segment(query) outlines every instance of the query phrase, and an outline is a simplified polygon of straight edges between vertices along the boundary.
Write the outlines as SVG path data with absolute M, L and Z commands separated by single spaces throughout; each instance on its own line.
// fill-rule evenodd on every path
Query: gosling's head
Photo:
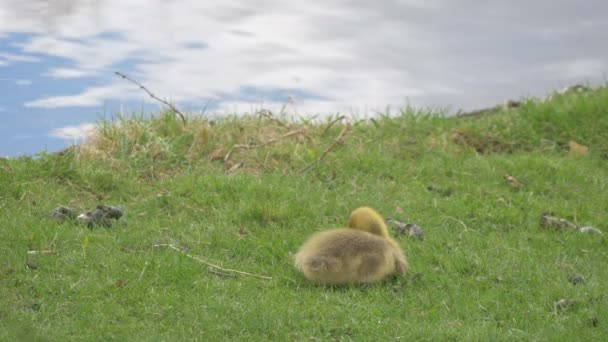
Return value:
M 384 220 L 382 216 L 378 212 L 373 209 L 369 207 L 359 207 L 351 212 L 349 218 L 348 227 L 354 229 L 363 231 L 386 238 L 389 238 L 388 229 Z

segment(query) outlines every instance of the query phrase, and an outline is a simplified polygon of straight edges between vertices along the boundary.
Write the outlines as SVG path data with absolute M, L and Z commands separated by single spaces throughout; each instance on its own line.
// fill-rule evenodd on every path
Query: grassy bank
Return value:
M 0 250 L 0 340 L 269 340 L 597 340 L 608 334 L 608 250 L 605 236 L 539 228 L 539 218 L 546 210 L 580 226 L 589 225 L 608 233 L 608 89 L 557 95 L 548 101 L 528 100 L 516 109 L 503 109 L 478 117 L 448 117 L 409 109 L 395 117 L 379 117 L 370 121 L 333 120 L 312 124 L 269 115 L 211 121 L 192 117 L 185 126 L 169 112 L 150 119 L 134 117 L 101 123 L 90 143 L 58 153 L 0 161 L 0 229 L 3 239 Z M 425 232 L 425 241 L 399 238 L 412 267 L 408 274 L 374 286 L 327 288 L 312 286 L 292 267 L 290 256 L 311 232 L 345 225 L 349 210 L 361 205 L 373 206 L 386 216 L 418 224 Z M 60 204 L 84 212 L 101 203 L 122 206 L 125 219 L 111 227 L 88 228 L 71 219 L 61 224 L 47 214 Z M 273 279 L 212 272 L 200 260 Z M 576 285 L 568 281 L 568 274 L 581 275 L 585 281 Z M 175 245 L 185 253 L 153 245 Z M 503 176 L 512 175 L 520 184 L 507 182 Z M 556 305 L 563 298 L 569 305 Z

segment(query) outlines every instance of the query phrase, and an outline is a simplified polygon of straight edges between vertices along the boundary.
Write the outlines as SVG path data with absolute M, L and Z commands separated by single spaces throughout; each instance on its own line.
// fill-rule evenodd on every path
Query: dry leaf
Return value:
M 569 154 L 572 155 L 588 155 L 589 153 L 589 149 L 587 146 L 579 144 L 575 141 L 570 139 L 569 144 Z

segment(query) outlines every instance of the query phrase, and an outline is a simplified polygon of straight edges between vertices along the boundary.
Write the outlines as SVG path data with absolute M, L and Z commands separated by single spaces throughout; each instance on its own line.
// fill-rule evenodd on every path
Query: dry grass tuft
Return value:
M 184 163 L 208 163 L 219 164 L 228 173 L 239 171 L 260 172 L 280 169 L 295 170 L 315 162 L 317 158 L 322 159 L 323 153 L 346 126 L 342 122 L 344 117 L 328 118 L 327 123 L 291 122 L 273 116 L 266 112 L 262 115 L 227 117 L 212 121 L 202 117 L 189 117 L 187 125 L 183 125 L 171 112 L 165 112 L 151 118 L 133 117 L 127 118 L 121 117 L 115 122 L 105 122 L 100 124 L 88 141 L 78 148 L 78 159 L 83 160 L 103 161 L 118 168 L 139 161 L 144 165 L 156 165 L 160 170 L 163 166 L 174 167 Z

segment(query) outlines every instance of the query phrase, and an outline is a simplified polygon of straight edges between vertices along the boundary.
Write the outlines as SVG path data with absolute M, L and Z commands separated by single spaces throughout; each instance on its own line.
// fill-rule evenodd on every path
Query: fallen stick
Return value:
M 145 86 L 138 82 L 121 73 L 121 72 L 116 71 L 115 74 L 120 77 L 138 86 L 143 90 L 152 98 L 168 106 L 175 113 L 180 116 L 181 119 L 184 124 L 186 124 L 186 119 L 185 115 L 174 106 L 174 105 L 167 101 L 158 97 L 148 90 Z
M 220 276 L 225 277 L 233 278 L 237 276 L 233 275 L 235 274 L 218 271 L 213 267 L 209 266 L 207 270 L 209 273 Z
M 216 269 L 224 273 L 233 273 L 255 277 L 268 280 L 272 280 L 272 277 L 254 274 L 242 271 L 231 269 L 224 268 L 209 262 L 205 260 L 187 253 L 181 249 L 171 244 L 156 244 L 151 247 L 156 248 L 164 247 L 169 248 L 181 253 L 187 257 Z M 218 272 L 210 272 L 216 274 Z

